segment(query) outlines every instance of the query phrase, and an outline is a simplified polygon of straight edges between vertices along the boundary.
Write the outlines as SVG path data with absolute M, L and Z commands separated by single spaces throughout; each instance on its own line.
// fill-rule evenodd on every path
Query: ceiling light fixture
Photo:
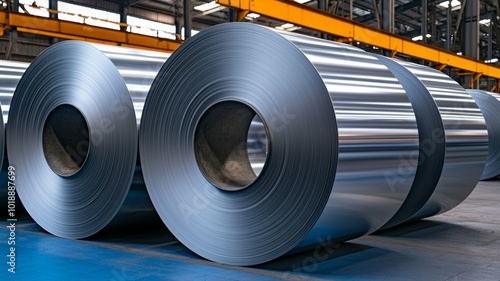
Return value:
M 260 17 L 260 15 L 256 13 L 250 13 L 246 15 L 246 18 L 251 19 L 249 20 L 255 19 L 259 17 Z
M 461 2 L 457 0 L 452 0 L 451 3 L 451 7 L 453 8 L 461 5 Z M 444 1 L 440 3 L 439 2 L 439 6 L 446 8 L 448 8 L 449 4 L 450 1 Z
M 413 37 L 412 40 L 415 41 L 420 41 L 424 38 L 423 37 L 422 35 L 420 35 Z M 426 38 L 431 38 L 431 34 L 426 34 Z
M 286 23 L 279 26 L 277 26 L 274 28 L 281 30 L 294 31 L 302 28 L 298 26 L 293 25 L 295 24 L 288 23 Z
M 483 19 L 478 22 L 483 25 L 488 26 L 490 25 L 491 21 L 490 19 Z
M 194 7 L 195 10 L 203 12 L 216 8 L 220 6 L 220 4 L 218 4 L 214 1 L 200 5 Z
M 455 11 L 460 9 L 461 7 L 461 2 L 457 0 L 452 0 L 451 3 L 452 11 Z M 446 8 L 447 9 L 450 3 L 449 2 L 451 1 L 444 1 L 438 4 L 438 6 L 442 8 Z

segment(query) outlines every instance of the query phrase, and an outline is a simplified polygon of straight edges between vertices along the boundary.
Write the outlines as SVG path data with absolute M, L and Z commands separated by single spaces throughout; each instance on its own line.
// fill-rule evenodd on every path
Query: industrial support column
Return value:
M 456 38 L 452 38 L 452 0 L 449 0 L 448 3 L 447 13 L 446 30 L 446 38 L 445 47 L 446 49 L 451 51 L 453 47 L 453 40 Z M 452 72 L 451 68 L 447 68 L 447 70 L 443 70 L 446 74 L 450 76 L 452 75 L 451 70 Z
M 480 41 L 479 32 L 479 16 L 480 4 L 479 0 L 467 0 L 464 9 L 465 16 L 464 17 L 464 22 L 462 36 L 462 49 L 465 56 L 471 57 L 475 59 L 479 59 L 479 45 Z M 468 88 L 472 80 L 472 75 L 466 75 L 464 82 Z M 478 83 L 474 83 L 471 88 L 477 88 Z
M 382 14 L 382 28 L 387 31 L 391 33 L 394 33 L 394 17 L 395 7 L 394 0 L 382 0 L 381 5 L 382 5 L 381 9 L 382 11 L 381 16 Z
M 447 27 L 446 32 L 447 30 L 446 37 L 446 48 L 447 50 L 451 50 L 452 46 L 452 36 L 451 32 L 452 22 L 452 4 L 451 6 L 452 0 L 449 0 L 448 2 L 447 15 Z
M 492 60 L 493 58 L 493 46 L 494 26 L 494 15 L 493 13 L 489 13 L 490 25 L 489 24 L 488 35 L 488 43 L 487 56 L 487 60 Z M 495 80 L 489 77 L 487 79 L 487 88 L 488 90 L 492 89 Z
M 184 0 L 184 39 L 186 40 L 191 37 L 191 5 L 190 0 Z
M 431 24 L 429 26 L 430 32 L 427 33 L 431 36 L 428 36 L 426 42 L 427 42 L 431 44 L 433 41 L 440 37 L 441 36 L 437 36 L 436 22 L 436 11 L 437 13 L 436 9 L 437 9 L 435 5 L 431 5 L 428 9 L 428 14 L 429 20 Z
M 322 11 L 327 11 L 327 0 L 318 0 L 317 3 L 317 8 Z M 327 39 L 328 35 L 328 34 L 323 33 L 319 33 L 318 36 L 320 38 Z
M 58 0 L 49 0 L 49 8 L 50 10 L 54 10 L 57 11 L 58 9 Z M 56 19 L 58 18 L 58 14 L 56 13 L 50 13 L 49 16 L 50 18 L 54 18 Z
M 179 3 L 177 2 L 175 2 L 174 9 L 174 22 L 176 38 L 177 40 L 181 40 L 182 38 L 182 34 L 181 15 L 181 8 Z
M 120 7 L 120 22 L 123 23 L 127 23 L 128 10 L 128 6 L 126 4 L 122 4 Z M 127 29 L 127 27 L 125 26 L 120 26 L 120 30 L 122 31 L 126 31 Z
M 391 33 L 394 33 L 394 27 L 395 5 L 395 1 L 393 0 L 381 0 L 381 15 L 382 25 L 381 23 L 382 29 L 383 29 Z M 382 50 L 382 55 L 386 56 L 390 56 L 391 52 L 392 51 Z
M 49 0 L 49 4 L 48 2 L 49 8 L 51 10 L 58 11 L 58 0 Z M 49 17 L 55 19 L 59 18 L 58 17 L 58 14 L 56 13 L 49 13 Z M 57 38 L 51 38 L 50 41 L 51 44 L 55 44 L 59 42 L 59 39 Z
M 425 42 L 427 41 L 428 25 L 428 8 L 427 3 L 428 5 L 428 0 L 422 0 L 422 8 L 421 6 L 422 16 L 421 30 L 422 42 L 426 43 Z
M 228 18 L 229 22 L 236 22 L 237 20 L 237 11 L 235 9 L 231 8 L 229 8 L 228 14 Z
M 352 20 L 353 20 L 353 0 L 350 0 L 349 3 L 349 19 Z
M 17 12 L 19 12 L 19 0 L 13 0 L 12 3 L 12 11 Z
M 10 27 L 9 32 L 9 43 L 6 51 L 5 58 L 6 60 L 10 60 L 12 58 L 12 54 L 16 52 L 17 41 L 18 37 L 17 28 L 15 27 Z M 19 0 L 14 0 L 11 7 L 13 12 L 19 12 Z

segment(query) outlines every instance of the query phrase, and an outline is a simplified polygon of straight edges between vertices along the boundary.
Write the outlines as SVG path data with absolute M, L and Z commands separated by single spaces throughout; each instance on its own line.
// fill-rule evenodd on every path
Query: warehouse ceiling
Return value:
M 422 32 L 422 0 L 395 0 L 395 10 L 394 33 L 407 37 L 418 39 Z M 500 38 L 500 21 L 498 17 L 500 8 L 499 0 L 480 0 L 481 20 L 489 20 L 491 15 L 494 23 L 491 29 L 489 24 L 480 24 L 481 46 L 480 59 L 485 60 L 491 59 L 488 55 L 488 40 L 490 31 L 494 34 L 492 42 L 493 57 L 499 58 L 498 38 Z M 426 39 L 427 43 L 440 47 L 445 48 L 447 40 L 447 8 L 443 0 L 427 0 L 428 22 L 428 29 Z M 383 21 L 381 5 L 383 0 L 354 0 L 352 4 L 352 16 L 353 20 L 378 28 L 383 26 Z M 113 2 L 141 9 L 164 13 L 179 18 L 182 23 L 183 7 L 183 0 L 112 0 Z M 220 23 L 229 21 L 229 9 L 221 6 L 202 12 L 192 8 L 212 1 L 209 0 L 191 0 L 194 27 L 199 29 Z M 451 30 L 453 39 L 452 50 L 457 53 L 462 51 L 461 40 L 463 36 L 461 29 L 464 16 L 462 6 L 465 0 L 461 0 L 456 7 L 452 3 L 452 21 Z M 343 17 L 350 17 L 351 13 L 349 0 L 333 1 L 329 0 L 327 11 L 333 14 Z M 286 23 L 262 17 L 253 18 L 247 17 L 243 20 L 273 27 L 279 26 Z M 289 30 L 315 36 L 317 32 L 292 26 Z M 317 7 L 319 1 L 306 1 L 305 5 Z
M 447 40 L 447 6 L 445 0 L 394 0 L 395 9 L 394 24 L 394 33 L 416 40 L 422 40 L 422 19 L 423 1 L 427 1 L 428 29 L 423 39 L 428 43 L 438 47 L 444 48 L 448 47 L 446 42 L 451 41 L 450 49 L 457 53 L 463 52 L 465 39 L 463 28 L 465 16 L 463 7 L 466 1 L 479 1 L 481 14 L 480 35 L 480 59 L 485 61 L 494 58 L 500 59 L 499 47 L 500 29 L 500 0 L 452 0 L 452 11 L 451 30 L 452 40 Z M 127 14 L 171 24 L 177 23 L 182 27 L 184 8 L 184 0 L 109 0 L 105 1 L 89 0 L 66 0 L 65 2 L 74 3 L 115 12 L 119 12 L 125 7 L 129 8 Z M 352 15 L 352 20 L 371 26 L 379 28 L 384 26 L 384 17 L 387 13 L 382 7 L 384 0 L 352 0 L 342 0 L 338 1 L 328 0 L 326 10 L 335 15 L 348 18 Z M 193 23 L 192 28 L 196 30 L 201 30 L 210 26 L 229 21 L 230 17 L 229 8 L 221 6 L 211 8 L 205 11 L 196 10 L 198 6 L 212 2 L 211 0 L 191 0 L 191 15 Z M 279 27 L 287 23 L 255 15 L 246 18 L 242 20 L 272 27 Z M 318 37 L 318 32 L 294 26 L 286 25 L 284 29 Z M 313 7 L 318 7 L 318 1 L 301 0 L 304 4 Z M 358 47 L 377 52 L 383 51 L 361 44 Z M 328 39 L 335 39 L 329 35 Z

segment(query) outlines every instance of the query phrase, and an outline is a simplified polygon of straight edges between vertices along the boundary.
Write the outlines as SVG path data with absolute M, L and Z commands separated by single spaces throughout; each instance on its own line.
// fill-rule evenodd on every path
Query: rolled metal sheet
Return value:
M 398 68 L 394 62 L 404 67 L 407 71 L 401 70 L 403 75 L 414 75 L 425 87 L 428 91 L 420 91 L 420 96 L 430 94 L 435 103 L 441 117 L 443 134 L 440 127 L 428 126 L 427 130 L 433 129 L 430 135 L 435 140 L 429 139 L 429 131 L 425 138 L 421 140 L 420 156 L 432 157 L 437 161 L 440 157 L 442 147 L 438 144 L 444 139 L 445 145 L 444 160 L 441 172 L 439 166 L 441 162 L 435 162 L 435 173 L 429 171 L 420 175 L 424 177 L 435 177 L 440 171 L 439 180 L 431 195 L 420 209 L 412 215 L 416 206 L 404 205 L 399 214 L 398 223 L 404 219 L 415 220 L 443 213 L 455 207 L 468 197 L 478 183 L 484 167 L 488 150 L 488 135 L 484 118 L 480 110 L 470 95 L 455 81 L 440 71 L 425 66 L 393 59 L 392 63 L 388 63 L 388 59 L 381 59 L 386 63 L 392 65 L 392 71 Z M 429 102 L 418 101 L 415 103 L 426 107 L 419 110 L 414 107 L 417 113 L 417 122 L 419 113 L 429 115 L 422 120 L 428 122 L 435 118 L 434 105 Z M 414 196 L 426 198 L 431 187 L 429 185 L 427 190 L 421 194 L 418 191 L 410 194 L 409 202 L 417 202 L 419 208 L 422 200 L 410 198 Z M 403 81 L 402 83 L 410 87 L 412 86 Z M 390 223 L 394 225 L 394 221 Z
M 4 124 L 7 124 L 8 118 L 8 114 L 12 97 L 15 90 L 16 86 L 21 78 L 26 69 L 29 65 L 29 63 L 23 62 L 0 60 L 0 102 L 2 106 L 2 112 L 3 120 Z
M 433 193 L 439 181 L 444 164 L 445 152 L 445 136 L 442 118 L 435 102 L 425 85 L 408 69 L 393 59 L 374 54 L 375 57 L 385 64 L 399 81 L 403 87 L 413 107 L 417 122 L 419 134 L 419 153 L 415 156 L 418 160 L 418 164 L 416 174 L 410 191 L 406 199 L 397 212 L 382 228 L 387 228 L 395 226 L 408 220 L 424 206 Z M 388 178 L 393 181 L 412 180 L 404 177 L 404 169 L 395 174 L 389 176 Z
M 139 127 L 145 100 L 151 85 L 159 70 L 171 54 L 136 49 L 97 44 L 90 44 L 102 52 L 114 65 L 118 70 L 125 82 L 133 103 L 136 117 L 137 125 Z
M 410 102 L 399 82 L 385 66 L 369 54 L 351 46 L 243 23 L 220 24 L 203 31 L 185 42 L 163 66 L 153 84 L 145 104 L 139 136 L 139 143 L 145 182 L 155 208 L 169 229 L 184 245 L 205 258 L 226 264 L 249 265 L 265 262 L 291 251 L 298 251 L 326 241 L 330 243 L 354 238 L 377 230 L 395 214 L 407 196 L 416 171 L 417 159 L 411 156 L 418 152 L 418 136 L 416 120 Z M 252 174 L 247 155 L 247 129 L 256 114 L 262 120 L 267 136 L 267 159 L 259 175 Z M 406 164 L 404 176 L 411 180 L 388 181 L 385 175 L 397 173 L 402 161 Z
M 499 95 L 494 93 L 478 90 L 467 89 L 467 91 L 475 101 L 479 107 L 485 119 L 488 133 L 488 155 L 485 167 L 480 179 L 483 180 L 494 178 L 500 175 L 500 99 Z
M 257 114 L 252 121 L 249 128 L 248 132 L 247 143 L 247 148 L 248 158 L 255 174 L 259 175 L 263 168 L 266 160 L 267 155 L 268 143 L 266 131 L 263 123 Z
M 12 100 L 7 133 L 8 154 L 10 163 L 16 168 L 16 182 L 19 196 L 28 212 L 39 225 L 52 234 L 67 238 L 81 238 L 93 235 L 105 227 L 125 222 L 132 226 L 135 218 L 154 217 L 154 211 L 145 190 L 137 161 L 137 128 L 144 100 L 154 76 L 169 55 L 165 54 L 99 45 L 92 46 L 86 43 L 74 41 L 66 41 L 51 46 L 39 55 L 28 68 L 19 82 Z
M 0 184 L 0 201 L 2 205 L 7 206 L 7 181 L 8 177 L 7 172 L 8 162 L 5 156 L 6 147 L 5 146 L 5 127 L 7 123 L 9 109 L 11 100 L 17 84 L 21 78 L 22 75 L 29 65 L 28 63 L 12 61 L 0 60 L 0 107 L 2 111 L 3 118 L 2 119 L 0 131 Z M 21 211 L 21 206 L 18 201 L 17 209 Z M 2 217 L 7 213 L 2 213 Z

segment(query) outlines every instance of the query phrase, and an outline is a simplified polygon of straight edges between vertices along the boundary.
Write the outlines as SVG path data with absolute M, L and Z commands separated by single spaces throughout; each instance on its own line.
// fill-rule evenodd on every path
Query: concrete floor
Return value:
M 0 265 L 0 280 L 108 280 L 112 281 L 139 280 L 264 280 L 279 279 L 304 280 L 313 279 L 358 280 L 500 280 L 500 179 L 498 180 L 481 182 L 471 196 L 460 206 L 445 214 L 337 245 L 282 258 L 256 267 L 236 267 L 217 264 L 200 258 L 179 243 L 165 230 L 123 233 L 117 238 L 109 234 L 102 234 L 91 239 L 74 241 L 57 238 L 46 233 L 30 220 L 18 221 L 16 236 L 16 275 L 7 272 L 8 230 L 3 226 L 0 232 Z

